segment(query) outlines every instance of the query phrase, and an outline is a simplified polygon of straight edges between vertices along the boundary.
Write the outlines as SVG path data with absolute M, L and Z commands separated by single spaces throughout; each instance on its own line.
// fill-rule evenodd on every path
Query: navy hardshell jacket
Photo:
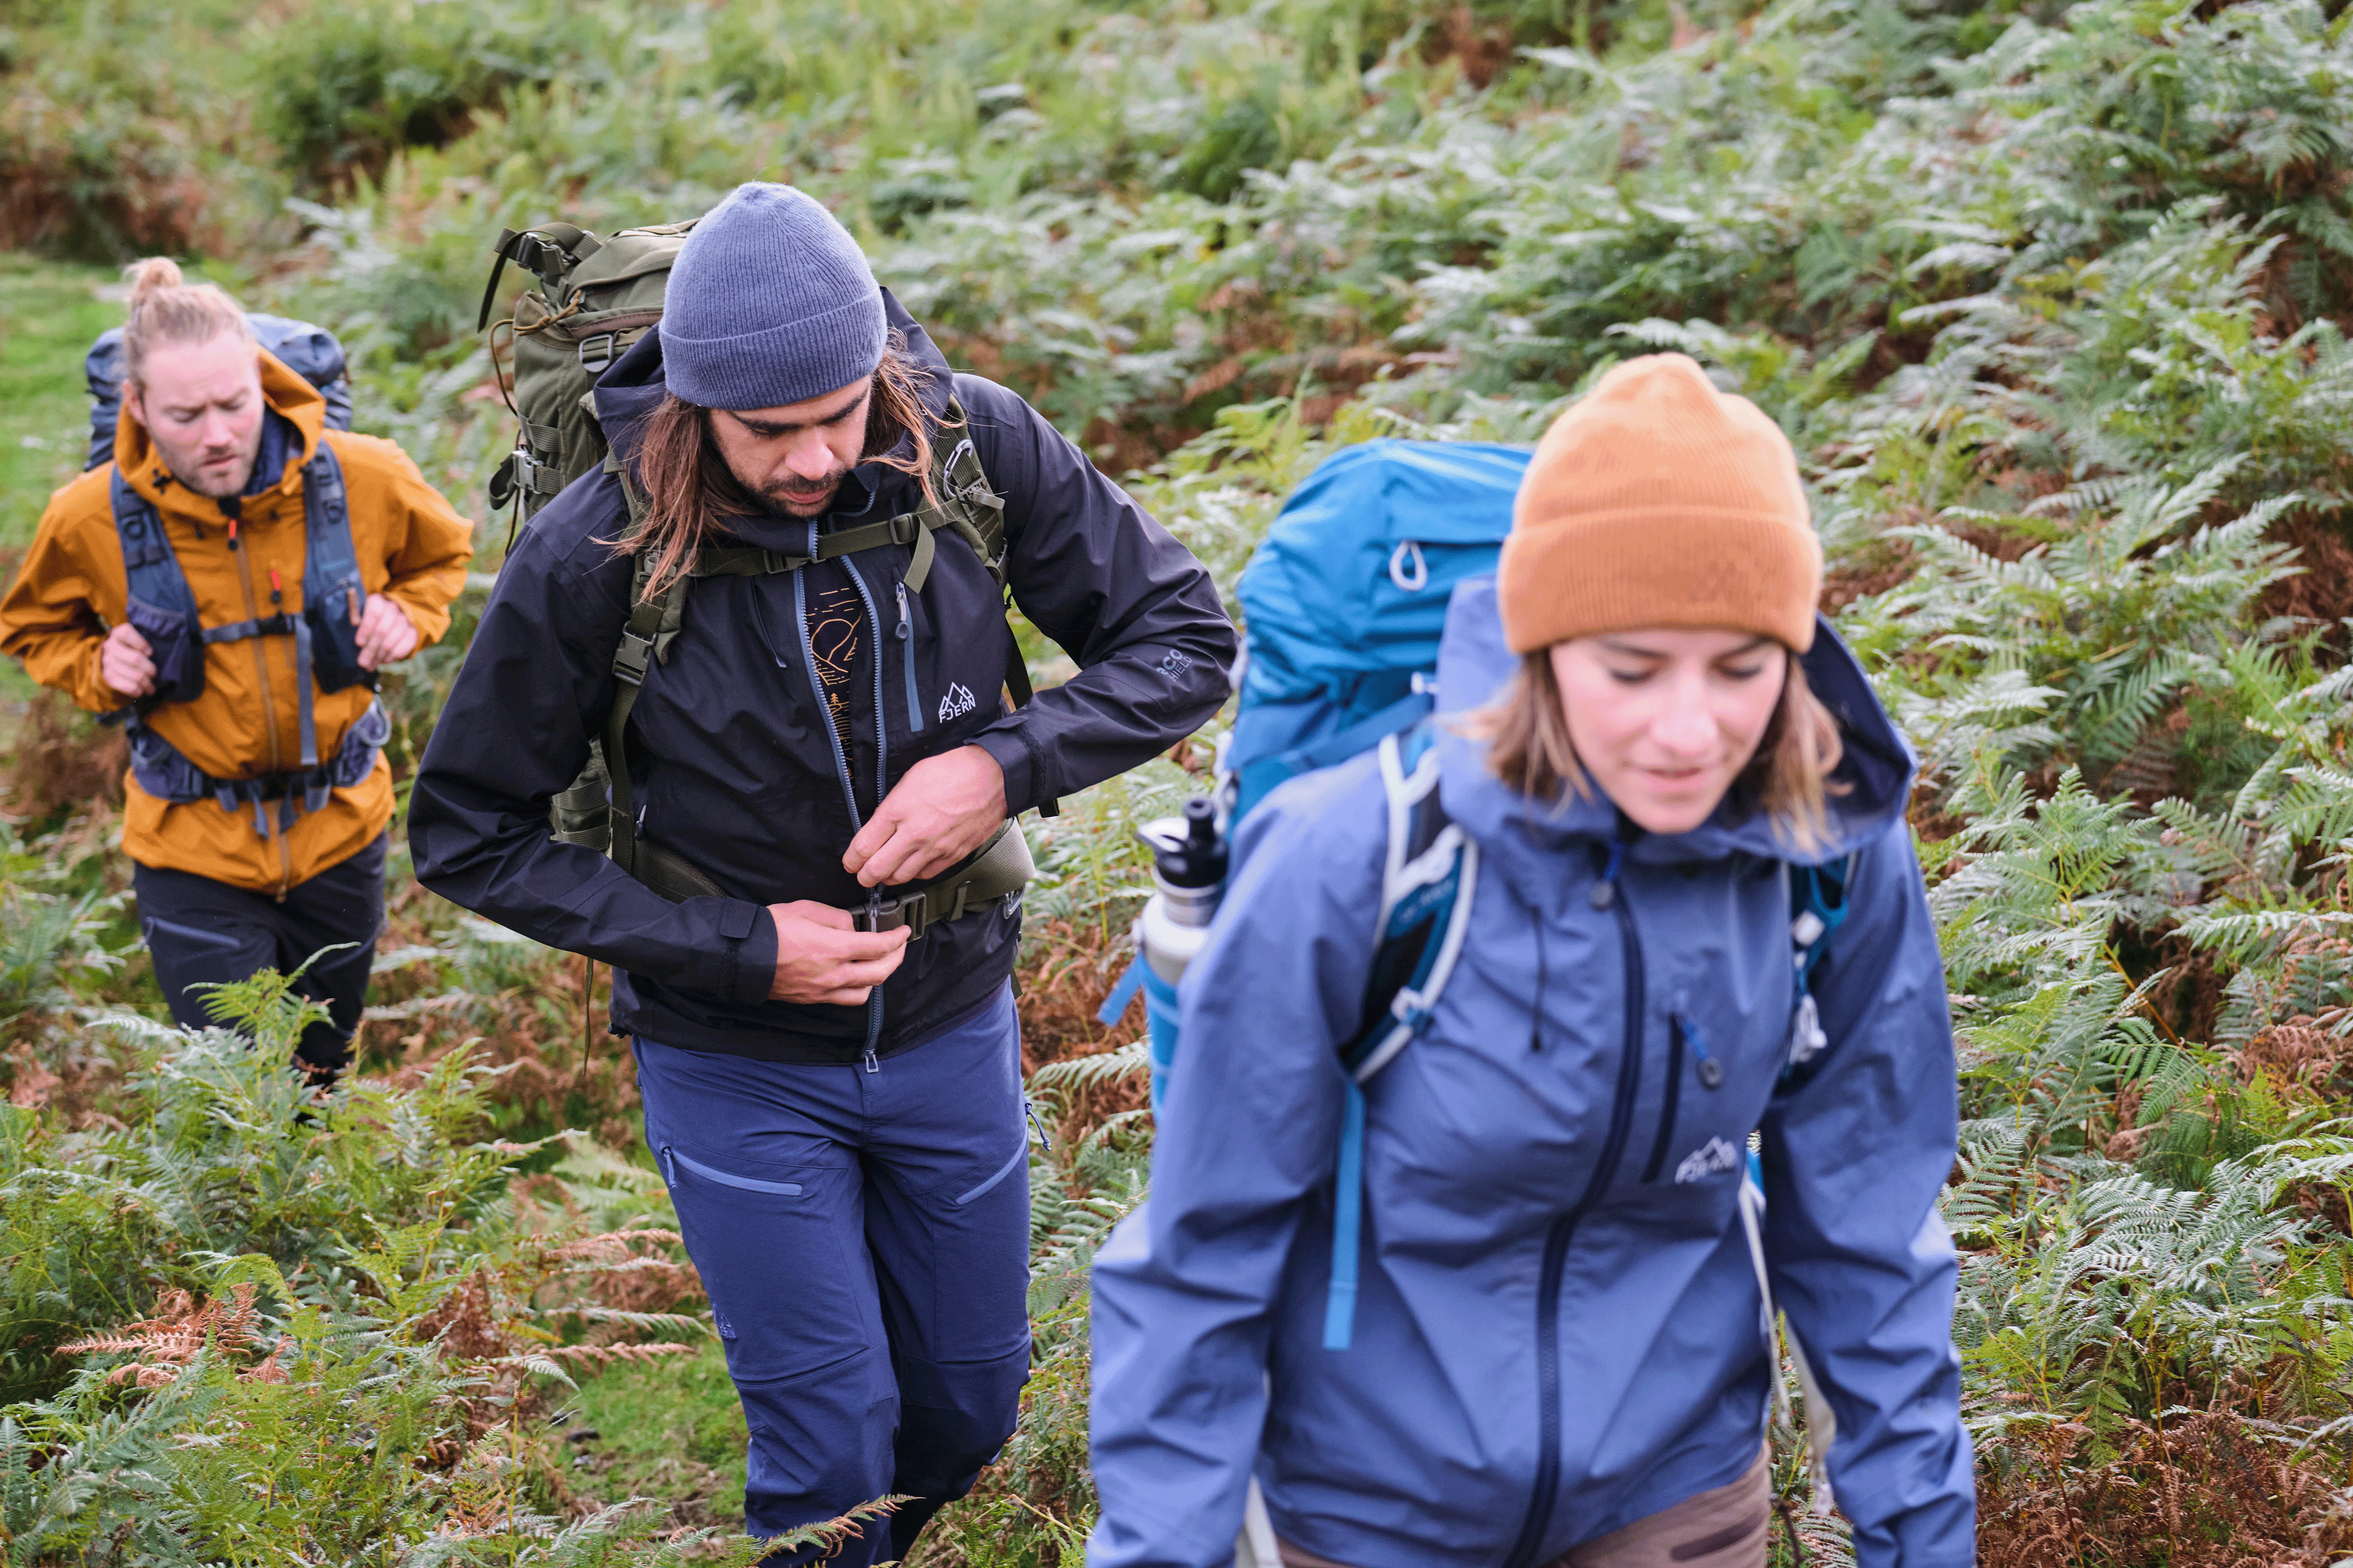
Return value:
M 1804 668 L 1843 727 L 1846 750 L 1824 862 L 1853 855 L 1849 915 L 1817 973 L 1828 1049 L 1778 1091 L 1794 1001 L 1785 847 L 1764 819 L 1730 811 L 1687 835 L 1641 837 L 1598 796 L 1548 812 L 1495 781 L 1476 742 L 1440 737 L 1442 801 L 1482 853 L 1467 945 L 1429 1027 L 1368 1085 L 1362 1267 L 1351 1349 L 1323 1349 L 1342 1082 L 1336 1049 L 1359 1026 L 1386 844 L 1383 790 L 1372 754 L 1283 785 L 1246 823 L 1218 925 L 1182 984 L 1182 1040 L 1159 1123 L 1149 1202 L 1122 1225 L 1094 1264 L 1092 1451 L 1103 1511 L 1090 1543 L 1090 1568 L 1214 1568 L 1229 1561 L 1254 1468 L 1279 1537 L 1352 1568 L 1537 1568 L 1579 1544 L 1738 1478 L 1758 1455 L 1773 1365 L 1736 1198 L 1750 1132 L 1761 1128 L 1773 1285 L 1836 1411 L 1831 1472 L 1863 1568 L 1963 1568 L 1973 1561 L 1972 1449 L 1958 1417 L 1955 1252 L 1936 1203 L 1956 1157 L 1957 1077 L 1940 957 L 1905 820 L 1910 759 L 1851 655 L 1823 623 Z M 1488 578 L 1458 588 L 1442 643 L 1438 686 L 1446 710 L 1476 707 L 1512 672 Z M 1616 843 L 1622 853 L 1614 898 L 1593 896 Z
M 771 1002 L 776 934 L 763 905 L 807 899 L 850 909 L 868 896 L 840 861 L 860 821 L 915 762 L 970 742 L 1003 765 L 1008 810 L 1016 814 L 1133 767 L 1192 732 L 1226 698 L 1237 637 L 1207 568 L 1018 396 L 988 380 L 951 372 L 926 333 L 885 293 L 890 320 L 922 372 L 923 397 L 936 414 L 957 399 L 968 423 L 935 438 L 972 441 L 993 489 L 1005 500 L 1008 583 L 1020 610 L 1080 665 L 1079 674 L 1008 715 L 998 699 L 1013 645 L 1001 595 L 976 552 L 945 531 L 921 591 L 903 589 L 912 551 L 891 544 L 804 568 L 802 603 L 856 605 L 844 753 L 839 761 L 816 676 L 791 574 L 707 577 L 691 585 L 681 636 L 649 674 L 628 725 L 640 837 L 684 856 L 728 895 L 671 903 L 593 850 L 550 838 L 547 803 L 575 777 L 615 697 L 612 660 L 627 616 L 632 562 L 611 547 L 628 524 L 617 478 L 591 469 L 540 512 L 505 561 L 415 780 L 409 826 L 418 879 L 439 894 L 537 940 L 614 965 L 613 1027 L 676 1047 L 780 1060 L 855 1060 L 865 1046 L 868 1009 Z M 884 985 L 880 1055 L 908 1047 L 995 998 L 1014 963 L 1018 911 L 995 903 L 928 930 Z M 648 333 L 600 379 L 596 405 L 623 461 L 664 392 L 658 333 Z M 885 519 L 923 506 L 918 478 L 871 460 L 854 468 L 822 530 Z M 807 551 L 812 524 L 779 514 L 730 520 L 739 542 L 791 554 Z

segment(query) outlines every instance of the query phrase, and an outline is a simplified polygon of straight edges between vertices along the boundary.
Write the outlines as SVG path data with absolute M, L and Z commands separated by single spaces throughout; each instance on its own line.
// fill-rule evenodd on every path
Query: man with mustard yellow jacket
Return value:
M 392 443 L 324 428 L 324 398 L 257 343 L 244 317 L 216 288 L 184 285 L 174 263 L 155 258 L 132 268 L 124 404 L 112 460 L 55 493 L 0 614 L 0 651 L 22 659 L 32 677 L 127 728 L 132 752 L 123 839 L 158 982 L 181 1025 L 206 1023 L 204 984 L 311 963 L 302 984 L 332 1019 L 307 1031 L 296 1055 L 316 1076 L 330 1077 L 348 1061 L 383 914 L 383 876 L 394 788 L 380 749 L 389 727 L 374 694 L 375 671 L 444 633 L 470 556 L 470 527 Z

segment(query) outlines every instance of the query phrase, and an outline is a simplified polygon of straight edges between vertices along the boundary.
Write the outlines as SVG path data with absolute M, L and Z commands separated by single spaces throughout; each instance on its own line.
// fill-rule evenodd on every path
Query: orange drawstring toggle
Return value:
M 282 601 L 282 585 L 279 570 L 271 567 L 269 574 L 271 585 L 271 597 L 274 604 Z

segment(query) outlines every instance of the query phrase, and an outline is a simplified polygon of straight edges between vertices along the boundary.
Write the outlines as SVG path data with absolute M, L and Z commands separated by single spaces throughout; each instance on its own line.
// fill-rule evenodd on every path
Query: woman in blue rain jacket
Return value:
M 1762 1568 L 1768 1521 L 1762 1447 L 1775 1361 L 1737 1202 L 1751 1132 L 1760 1133 L 1770 1283 L 1836 1422 L 1827 1468 L 1862 1568 L 1961 1568 L 1974 1560 L 1971 1448 L 1957 1413 L 1954 1251 L 1936 1203 L 1954 1162 L 1957 1093 L 1942 967 L 1906 822 L 1910 757 L 1848 650 L 1813 613 L 1820 561 L 1787 442 L 1754 406 L 1715 392 L 1692 361 L 1659 355 L 1618 367 L 1546 435 L 1525 481 L 1498 578 L 1466 583 L 1453 597 L 1439 662 L 1440 798 L 1479 852 L 1467 943 L 1427 1027 L 1367 1085 L 1360 1279 L 1348 1349 L 1324 1349 L 1345 1046 L 1363 1027 L 1388 834 L 1385 789 L 1372 755 L 1287 784 L 1244 823 L 1220 918 L 1183 984 L 1182 1039 L 1161 1115 L 1150 1198 L 1095 1264 L 1093 1460 L 1103 1503 L 1090 1568 L 1216 1568 L 1231 1560 L 1254 1478 L 1286 1568 Z M 1827 1046 L 1790 1068 L 1794 980 L 1788 868 L 1842 867 L 1848 918 L 1825 944 L 1811 985 Z

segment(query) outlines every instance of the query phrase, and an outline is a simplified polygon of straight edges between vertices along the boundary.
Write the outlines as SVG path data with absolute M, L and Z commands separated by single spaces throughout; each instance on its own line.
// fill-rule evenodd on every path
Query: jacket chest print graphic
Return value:
M 835 731 L 846 752 L 852 742 L 848 699 L 856 661 L 862 617 L 859 597 L 853 584 L 842 583 L 819 592 L 809 605 L 807 632 L 816 673 Z
M 938 710 L 938 721 L 944 723 L 972 711 L 977 704 L 972 691 L 960 683 L 951 683 L 942 698 Z

